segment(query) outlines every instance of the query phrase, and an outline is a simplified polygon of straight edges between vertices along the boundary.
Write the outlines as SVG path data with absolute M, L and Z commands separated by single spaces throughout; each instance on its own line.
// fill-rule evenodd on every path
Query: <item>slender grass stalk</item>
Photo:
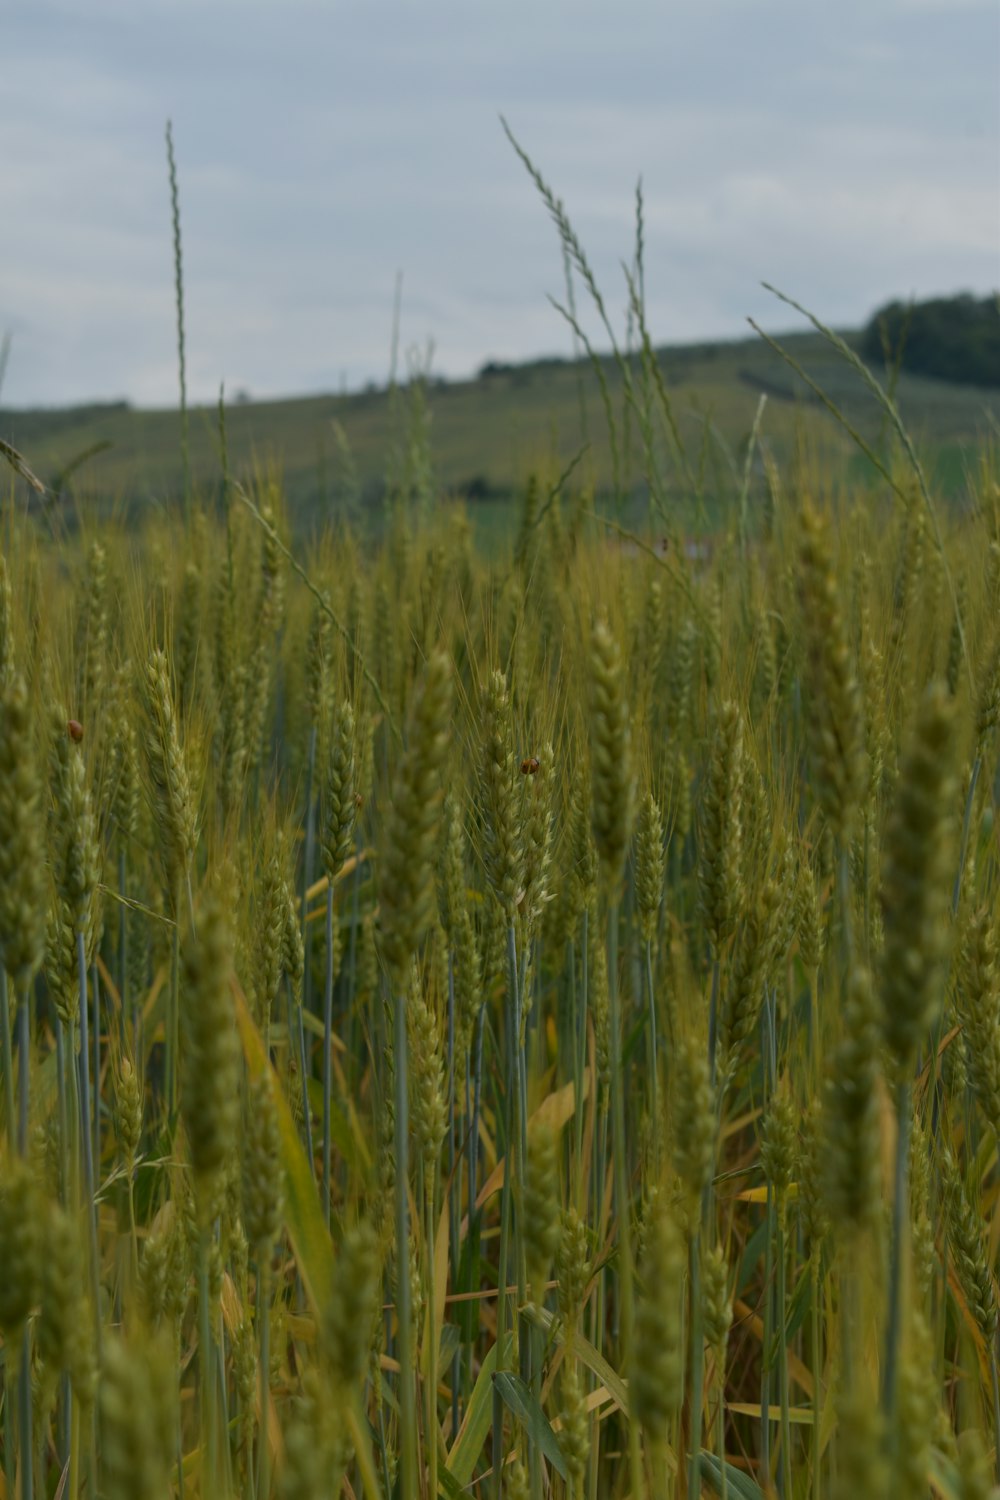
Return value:
M 4 1465 L 6 1495 L 16 1496 L 16 1469 L 17 1441 L 14 1435 L 16 1423 L 15 1401 L 15 1382 L 5 1350 L 4 1375 Z
M 271 1479 L 270 1468 L 271 1462 L 269 1428 L 270 1390 L 270 1273 L 269 1254 L 266 1246 L 259 1246 L 257 1258 L 257 1279 L 259 1346 L 259 1388 L 260 1418 L 258 1438 L 258 1460 L 256 1484 L 256 1493 L 262 1500 L 270 1494 Z
M 690 1381 L 689 1494 L 696 1497 L 700 1491 L 700 1465 L 702 1442 L 704 1378 L 704 1328 L 701 1283 L 701 1267 L 700 1232 L 696 1228 L 689 1238 L 690 1309 L 690 1339 L 691 1377 Z
M 4 1078 L 4 1095 L 7 1137 L 9 1145 L 13 1147 L 17 1132 L 17 1113 L 16 1109 L 11 1025 L 7 975 L 2 963 L 0 963 L 0 1045 L 2 1045 L 2 1063 Z
M 657 1036 L 656 1001 L 653 977 L 652 944 L 648 939 L 644 946 L 644 968 L 647 991 L 648 1017 L 648 1066 L 650 1078 L 650 1101 L 654 1126 L 658 1126 L 659 1118 L 659 1091 L 658 1076 L 659 1070 Z M 654 1133 L 655 1151 L 659 1151 L 659 1131 L 655 1129 Z
M 904 1078 L 898 1082 L 896 1092 L 897 1136 L 896 1143 L 888 1293 L 888 1308 L 883 1385 L 883 1406 L 894 1452 L 898 1441 L 896 1426 L 897 1413 L 899 1365 L 902 1335 L 904 1252 L 909 1210 L 908 1173 L 910 1133 L 912 1118 L 910 1081 Z
M 19 1154 L 23 1157 L 27 1157 L 28 1145 L 29 1096 L 30 1088 L 30 1050 L 31 1044 L 30 1029 L 31 990 L 29 981 L 20 998 L 18 1009 L 19 1090 L 18 1147 Z
M 311 1007 L 312 978 L 310 956 L 310 945 L 311 935 L 307 918 L 307 893 L 312 883 L 315 863 L 315 834 L 316 812 L 314 790 L 317 743 L 317 727 L 314 723 L 310 727 L 306 770 L 305 809 L 305 839 L 300 889 L 301 931 L 305 959 L 303 977 L 302 1005 L 307 1012 Z
M 118 858 L 119 921 L 118 942 L 118 987 L 120 1003 L 120 1039 L 124 1044 L 130 1013 L 129 972 L 128 908 L 124 899 L 127 895 L 127 860 L 124 840 Z M 130 1039 L 135 1051 L 135 1036 Z
M 96 962 L 92 966 L 90 986 L 93 1006 L 93 1022 L 92 1037 L 94 1068 L 93 1107 L 93 1137 L 95 1156 L 94 1167 L 95 1181 L 99 1180 L 100 1168 L 100 1140 L 101 1136 L 100 1123 L 101 1101 L 101 1019 L 100 1015 L 101 995 L 98 969 Z
M 326 900 L 326 961 L 324 1003 L 323 1109 L 322 1134 L 322 1193 L 323 1211 L 329 1226 L 331 1211 L 331 1116 L 333 975 L 334 954 L 333 939 L 333 890 L 332 882 L 327 885 Z
M 87 971 L 84 933 L 81 929 L 77 934 L 77 953 L 80 993 L 80 1041 L 78 1057 L 79 1097 L 79 1114 L 81 1125 L 80 1153 L 83 1164 L 85 1207 L 88 1224 L 91 1288 L 98 1360 L 101 1348 L 100 1270 L 97 1228 L 97 1210 L 95 1190 L 94 1155 L 91 1138 L 90 1084 L 89 1073 Z
M 975 796 L 982 765 L 982 753 L 978 748 L 972 768 L 964 808 L 958 858 L 952 896 L 951 908 L 953 917 L 957 914 L 967 858 L 972 816 L 975 800 Z
M 65 1035 L 62 1022 L 57 1013 L 54 1024 L 56 1044 L 57 1106 L 60 1156 L 59 1169 L 59 1193 L 60 1201 L 64 1207 L 68 1205 L 69 1197 L 68 1162 L 72 1159 L 69 1124 L 69 1112 L 66 1087 L 66 1054 Z
M 34 1446 L 33 1441 L 31 1334 L 30 1323 L 24 1327 L 21 1338 L 18 1402 L 19 1422 L 19 1454 L 21 1474 L 21 1493 L 24 1500 L 31 1500 L 35 1493 L 33 1475 Z
M 811 1470 L 812 1500 L 821 1500 L 822 1490 L 821 1435 L 820 1422 L 822 1406 L 821 1401 L 822 1379 L 822 1351 L 820 1314 L 821 1279 L 820 1251 L 814 1251 L 810 1263 L 810 1336 L 813 1385 L 813 1419 L 811 1431 Z
M 178 1077 L 179 1023 L 180 927 L 175 922 L 172 938 L 171 967 L 169 983 L 167 1011 L 165 1023 L 165 1091 L 168 1111 L 171 1119 L 176 1118 L 178 1098 Z
M 447 1127 L 449 1202 L 449 1249 L 452 1284 L 457 1286 L 460 1222 L 459 1188 L 456 1179 L 457 1155 L 457 1103 L 454 956 L 449 950 L 448 961 L 447 1041 L 447 1093 L 448 1123 Z M 457 1432 L 459 1419 L 460 1351 L 456 1348 L 452 1361 L 452 1431 Z
M 776 1235 L 776 1259 L 777 1279 L 776 1296 L 777 1312 L 779 1401 L 780 1405 L 782 1494 L 787 1497 L 792 1496 L 792 1468 L 788 1354 L 786 1328 L 786 1239 L 783 1212 L 779 1212 Z
M 417 1500 L 416 1415 L 412 1352 L 411 1303 L 408 1214 L 408 1134 L 409 1130 L 407 1041 L 405 1003 L 401 988 L 396 985 L 393 997 L 394 1031 L 393 1044 L 394 1088 L 395 1210 L 396 1243 L 395 1248 L 397 1333 L 397 1355 L 400 1369 L 399 1382 L 400 1425 L 399 1430 L 400 1500 Z
M 210 1224 L 204 1224 L 200 1230 L 198 1256 L 199 1383 L 201 1416 L 201 1460 L 203 1467 L 203 1487 L 206 1493 L 215 1492 L 218 1482 L 218 1437 L 216 1419 L 216 1400 L 214 1344 L 212 1336 L 209 1297 L 209 1260 L 212 1232 Z
M 436 1328 L 435 1243 L 436 1218 L 435 1213 L 436 1181 L 436 1170 L 432 1168 L 424 1175 L 425 1221 L 425 1251 L 427 1270 L 427 1325 L 429 1332 L 427 1355 L 426 1423 L 425 1438 L 428 1466 L 428 1488 L 431 1495 L 438 1495 L 438 1466 L 439 1428 L 437 1410 L 439 1349 Z
M 511 1167 L 514 1148 L 516 1099 L 516 1054 L 517 1050 L 515 1008 L 509 1000 L 504 1008 L 505 1046 L 504 1136 L 505 1170 L 501 1193 L 497 1317 L 497 1367 L 506 1368 L 508 1321 L 508 1298 L 510 1241 L 512 1228 L 512 1179 L 514 1174 Z M 492 1418 L 493 1444 L 493 1495 L 499 1500 L 503 1465 L 503 1443 L 504 1409 L 500 1390 L 494 1386 Z
M 166 127 L 166 139 L 171 206 L 175 287 L 181 429 L 181 452 L 183 471 L 183 490 L 186 525 L 190 528 L 192 513 L 192 498 L 187 399 L 183 272 L 179 194 L 172 128 L 172 123 L 168 120 Z
M 631 1355 L 634 1332 L 634 1299 L 630 1223 L 630 1199 L 625 1136 L 624 1085 L 621 1046 L 621 1020 L 618 987 L 618 901 L 613 897 L 608 902 L 607 936 L 608 990 L 610 1041 L 612 1137 L 615 1172 L 614 1191 L 619 1241 L 619 1283 L 621 1303 L 621 1355 L 623 1365 Z M 629 1423 L 629 1467 L 633 1494 L 641 1495 L 643 1481 L 638 1424 Z

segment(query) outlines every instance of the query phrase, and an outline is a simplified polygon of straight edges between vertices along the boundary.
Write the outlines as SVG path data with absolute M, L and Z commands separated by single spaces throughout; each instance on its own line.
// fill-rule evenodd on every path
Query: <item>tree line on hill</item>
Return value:
M 1000 387 L 1000 302 L 996 296 L 977 298 L 969 293 L 917 302 L 890 301 L 873 314 L 864 331 L 863 354 L 870 361 L 896 363 L 905 371 L 959 383 Z

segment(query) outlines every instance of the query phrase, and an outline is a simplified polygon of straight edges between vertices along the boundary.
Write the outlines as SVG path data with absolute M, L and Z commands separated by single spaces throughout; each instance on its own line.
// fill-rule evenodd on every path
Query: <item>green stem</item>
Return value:
M 776 1293 L 779 1378 L 779 1396 L 781 1411 L 781 1439 L 782 1493 L 786 1500 L 791 1500 L 792 1495 L 791 1478 L 791 1429 L 789 1409 L 788 1351 L 785 1327 L 786 1307 L 786 1257 L 784 1215 L 784 1204 L 779 1208 L 776 1237 L 777 1289 Z
M 697 1497 L 700 1493 L 700 1458 L 702 1443 L 704 1368 L 704 1327 L 700 1280 L 700 1233 L 696 1228 L 690 1237 L 689 1253 L 691 1313 L 690 1326 L 691 1392 L 690 1396 L 689 1473 L 689 1497 Z
M 895 1431 L 897 1408 L 899 1356 L 902 1337 L 903 1247 L 908 1221 L 908 1169 L 911 1116 L 909 1079 L 901 1079 L 897 1085 L 896 1097 L 897 1125 L 891 1251 L 889 1277 L 883 1406 L 889 1430 L 889 1440 L 894 1453 L 898 1451 L 898 1436 Z
M 270 1454 L 269 1431 L 270 1376 L 270 1290 L 267 1245 L 257 1247 L 259 1337 L 260 1341 L 259 1356 L 260 1421 L 258 1436 L 257 1494 L 260 1500 L 268 1500 L 270 1492 Z
M 126 847 L 123 839 L 118 858 L 118 878 L 119 894 L 122 899 L 119 910 L 119 973 L 120 1033 L 121 1039 L 124 1043 L 129 1015 L 128 957 L 128 910 L 124 899 L 127 895 L 127 868 Z
M 100 1116 L 101 1094 L 101 1043 L 100 1020 L 100 989 L 98 969 L 95 962 L 91 972 L 91 991 L 93 1003 L 93 1031 L 92 1038 L 94 1066 L 93 1113 L 93 1139 L 95 1179 L 99 1177 L 100 1165 Z
M 31 1347 L 31 1336 L 30 1323 L 22 1330 L 18 1400 L 20 1456 L 23 1500 L 34 1500 L 33 1469 Z
M 506 1083 L 504 1096 L 505 1168 L 501 1192 L 497 1314 L 497 1369 L 506 1369 L 508 1313 L 507 1285 L 511 1226 L 513 1137 L 515 1133 L 515 1083 L 511 1072 L 517 1068 L 515 1059 L 517 1044 L 514 1007 L 509 998 L 504 1008 Z M 503 1403 L 498 1389 L 494 1388 L 492 1416 L 493 1453 L 493 1493 L 496 1500 L 500 1500 L 503 1462 Z
M 2 1058 L 7 1137 L 11 1150 L 16 1139 L 16 1113 L 12 1039 L 7 976 L 2 964 L 0 964 L 0 1041 L 2 1041 Z
M 812 1465 L 812 1500 L 821 1500 L 821 1449 L 820 1442 L 822 1354 L 820 1324 L 820 1268 L 819 1253 L 814 1249 L 811 1259 L 810 1275 L 811 1356 L 812 1360 L 813 1386 Z
M 436 1328 L 435 1245 L 435 1197 L 436 1169 L 432 1166 L 427 1174 L 425 1186 L 425 1213 L 426 1217 L 425 1246 L 429 1334 L 427 1355 L 426 1438 L 429 1472 L 429 1495 L 438 1496 L 438 1441 L 439 1433 L 437 1417 L 438 1343 Z
M 4 1366 L 4 1466 L 6 1495 L 16 1496 L 16 1445 L 14 1435 L 15 1419 L 14 1415 L 15 1395 L 15 1382 L 11 1366 L 12 1362 L 5 1357 Z
M 322 1137 L 322 1194 L 325 1219 L 329 1227 L 331 1211 L 330 1185 L 331 1171 L 331 1121 L 332 1041 L 333 967 L 333 887 L 332 881 L 327 885 L 326 916 L 326 960 L 324 1006 L 323 1106 Z
M 199 1362 L 199 1375 L 201 1402 L 201 1434 L 203 1471 L 202 1478 L 202 1494 L 215 1494 L 218 1474 L 215 1411 L 215 1384 L 213 1370 L 214 1366 L 209 1301 L 209 1286 L 208 1267 L 211 1226 L 203 1226 L 200 1232 L 198 1274 Z
M 658 1154 L 659 1146 L 658 1060 L 657 1041 L 656 1005 L 653 977 L 652 950 L 651 941 L 646 941 L 645 946 L 645 973 L 647 988 L 649 1033 L 648 1037 L 651 1104 L 655 1148 Z
M 522 1009 L 522 989 L 519 971 L 515 929 L 511 922 L 507 933 L 508 981 L 508 1005 L 512 1019 L 511 1038 L 512 1048 L 507 1068 L 513 1070 L 513 1166 L 514 1180 L 519 1194 L 524 1184 L 527 1143 L 526 1138 L 526 1094 L 524 1070 L 524 1055 L 521 1043 Z M 519 1200 L 514 1200 L 516 1227 L 514 1242 L 518 1316 L 527 1303 L 525 1247 L 521 1226 Z M 527 1343 L 527 1338 L 521 1347 L 522 1365 L 526 1355 Z
M 957 912 L 959 904 L 970 835 L 971 821 L 977 786 L 982 764 L 982 754 L 978 748 L 974 761 L 965 803 L 958 861 L 953 889 L 952 906 L 953 917 Z
M 133 1289 L 138 1286 L 139 1263 L 134 1191 L 135 1163 L 132 1159 L 128 1164 L 128 1201 L 131 1253 L 131 1268 Z
M 81 1126 L 80 1154 L 83 1164 L 85 1199 L 88 1223 L 92 1296 L 96 1344 L 99 1362 L 101 1347 L 100 1283 L 95 1192 L 94 1163 L 91 1139 L 89 1062 L 88 1047 L 88 1006 L 85 940 L 82 930 L 77 933 L 77 953 L 79 984 L 80 1045 L 78 1054 L 79 1098 L 79 1111 Z
M 169 1117 L 173 1120 L 177 1115 L 177 1076 L 176 1067 L 178 1047 L 179 1023 L 180 923 L 176 922 L 173 931 L 170 983 L 166 1024 L 165 1055 L 165 1087 Z
M 613 895 L 608 905 L 607 950 L 612 1122 L 615 1206 L 619 1238 L 619 1278 L 621 1309 L 621 1337 L 620 1366 L 626 1369 L 632 1354 L 634 1318 L 633 1275 L 629 1218 L 630 1199 L 626 1152 L 623 1075 L 621 1045 L 621 1020 L 618 987 L 618 902 Z M 633 1496 L 642 1495 L 643 1479 L 638 1423 L 631 1421 L 628 1425 L 630 1478 Z
M 400 1424 L 399 1442 L 400 1464 L 400 1500 L 417 1500 L 416 1463 L 416 1418 L 412 1355 L 411 1305 L 408 1220 L 408 1112 L 407 1041 L 404 997 L 397 983 L 394 987 L 393 1003 L 394 1017 L 394 1109 L 396 1268 L 397 1278 L 397 1354 L 400 1368 L 399 1385 Z
M 766 1213 L 765 1261 L 763 1291 L 764 1309 L 764 1334 L 762 1346 L 761 1369 L 760 1416 L 761 1472 L 768 1485 L 771 1477 L 770 1428 L 771 1366 L 771 1342 L 773 1334 L 773 1299 L 771 1293 L 773 1270 L 773 1246 L 775 1230 L 774 1195 L 769 1185 Z
M 30 1088 L 30 1000 L 31 994 L 30 981 L 24 987 L 18 1008 L 19 1097 L 18 1138 L 18 1150 L 23 1159 L 27 1157 L 28 1149 L 29 1094 Z
M 720 1500 L 728 1500 L 728 1471 L 725 1455 L 725 1394 L 724 1385 L 720 1391 L 716 1415 L 716 1443 L 720 1467 Z

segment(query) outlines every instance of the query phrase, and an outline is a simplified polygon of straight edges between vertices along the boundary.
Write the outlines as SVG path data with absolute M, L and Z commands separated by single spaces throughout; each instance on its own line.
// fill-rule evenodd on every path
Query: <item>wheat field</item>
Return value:
M 0 1306 L 2 1492 L 12 1500 L 256 1500 L 683 1497 L 979 1500 L 993 1493 L 1000 1457 L 996 1260 L 1000 1241 L 1000 938 L 995 811 L 1000 706 L 1000 485 L 987 448 L 961 508 L 939 505 L 891 395 L 836 333 L 811 322 L 885 417 L 878 452 L 826 401 L 879 478 L 850 489 L 802 445 L 784 472 L 765 443 L 762 400 L 729 488 L 692 513 L 675 503 L 678 475 L 704 499 L 644 322 L 639 197 L 630 354 L 619 351 L 583 250 L 553 193 L 515 142 L 614 348 L 615 389 L 578 324 L 606 420 L 613 491 L 596 494 L 584 458 L 526 477 L 515 524 L 486 553 L 463 506 L 439 495 L 421 386 L 397 401 L 382 526 L 359 530 L 343 511 L 304 547 L 279 478 L 230 472 L 220 403 L 222 482 L 214 495 L 191 478 L 177 181 L 168 127 L 177 278 L 183 501 L 115 522 L 47 494 L 24 456 L 0 444 L 14 471 L 0 514 Z M 637 463 L 647 519 L 633 519 Z
M 985 463 L 962 517 L 939 514 L 900 442 L 881 490 L 831 495 L 807 462 L 731 508 L 730 525 L 696 548 L 668 520 L 627 536 L 575 479 L 532 478 L 510 546 L 481 557 L 461 507 L 442 508 L 413 480 L 377 541 L 334 523 L 306 554 L 294 548 L 278 482 L 227 483 L 221 507 L 192 495 L 187 518 L 59 536 L 8 494 L 0 576 L 0 1309 L 4 1493 L 12 1497 L 322 1496 L 855 1497 L 991 1495 L 997 1456 L 997 1132 L 1000 1127 L 1000 987 L 994 805 L 1000 696 L 1000 487 Z

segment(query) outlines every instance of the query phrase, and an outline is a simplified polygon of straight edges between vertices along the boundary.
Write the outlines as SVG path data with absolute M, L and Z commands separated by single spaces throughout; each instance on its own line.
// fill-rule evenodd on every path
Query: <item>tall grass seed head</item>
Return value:
M 557 1292 L 559 1310 L 564 1323 L 571 1324 L 580 1312 L 592 1272 L 588 1230 L 585 1222 L 574 1207 L 570 1206 L 561 1214 L 559 1243 L 556 1252 L 555 1273 L 558 1285 Z
M 337 1254 L 333 1280 L 323 1318 L 323 1337 L 329 1364 L 339 1388 L 345 1392 L 359 1387 L 364 1377 L 376 1331 L 381 1271 L 377 1238 L 371 1226 L 363 1221 L 345 1233 Z
M 878 1013 L 868 970 L 857 965 L 848 978 L 844 1009 L 844 1034 L 834 1053 L 828 1077 L 824 1101 L 825 1193 L 829 1216 L 838 1234 L 856 1234 L 874 1226 L 880 1210 L 881 1194 L 879 1173 L 880 1135 Z
M 43 1228 L 42 1209 L 34 1177 L 27 1163 L 17 1158 L 8 1158 L 0 1167 L 0 1266 L 4 1267 L 0 1281 L 0 1330 L 4 1333 L 8 1349 L 27 1321 L 38 1300 L 41 1287 L 40 1279 L 43 1250 Z
M 908 1073 L 943 999 L 943 971 L 950 938 L 948 915 L 954 866 L 954 807 L 956 784 L 953 772 L 953 734 L 950 702 L 942 685 L 933 683 L 923 698 L 901 768 L 895 805 L 887 831 L 882 880 L 882 906 L 885 938 L 881 969 L 884 1038 L 898 1075 Z
M 483 823 L 484 857 L 488 881 L 503 911 L 508 925 L 513 923 L 524 894 L 525 862 L 524 837 L 524 784 L 519 774 L 514 744 L 510 695 L 503 673 L 495 669 L 490 676 L 482 702 L 483 730 L 480 779 L 480 800 Z
M 644 1252 L 640 1266 L 629 1386 L 635 1414 L 654 1450 L 661 1450 L 667 1444 L 672 1420 L 681 1407 L 684 1387 L 684 1346 L 681 1309 L 684 1289 L 686 1257 L 681 1232 L 663 1204 L 656 1204 L 646 1226 Z
M 23 680 L 13 676 L 0 694 L 0 960 L 13 980 L 15 992 L 20 992 L 40 966 L 44 955 L 46 908 L 45 866 L 43 856 L 43 818 L 32 736 L 28 692 Z
M 271 1069 L 267 1067 L 249 1084 L 242 1156 L 242 1189 L 243 1221 L 247 1237 L 259 1259 L 266 1259 L 280 1231 L 283 1211 L 283 1171 L 281 1137 Z
M 539 1123 L 529 1131 L 526 1179 L 522 1187 L 520 1207 L 527 1276 L 536 1303 L 544 1302 L 544 1288 L 561 1236 L 558 1145 L 558 1136 L 550 1126 Z
M 439 651 L 429 658 L 422 689 L 415 705 L 408 745 L 397 768 L 380 866 L 379 885 L 383 952 L 394 983 L 405 983 L 408 967 L 433 917 L 435 900 L 433 875 L 442 798 L 441 778 L 448 746 L 451 704 L 451 680 L 448 659 Z
M 240 1050 L 231 991 L 232 951 L 230 932 L 218 896 L 211 894 L 199 913 L 197 929 L 189 933 L 184 946 L 181 1000 L 182 1036 L 182 1066 L 180 1072 L 180 1106 L 202 1210 L 207 1209 L 220 1177 L 235 1151 L 239 1126 L 239 1098 Z
M 867 775 L 860 689 L 853 668 L 838 598 L 838 588 L 825 528 L 815 510 L 807 503 L 801 515 L 798 582 L 806 646 L 810 706 L 806 720 L 818 801 L 836 835 L 843 836 L 849 831 L 864 792 Z
M 187 876 L 196 844 L 197 820 L 189 773 L 179 736 L 170 680 L 169 664 L 164 653 L 156 648 L 147 661 L 143 682 L 148 731 L 145 737 L 147 788 L 154 825 L 168 891 L 176 905 L 182 883 Z
M 678 1039 L 671 1071 L 671 1141 L 673 1165 L 687 1192 L 690 1208 L 694 1212 L 704 1190 L 712 1180 L 716 1157 L 716 1114 L 706 1046 L 695 1035 L 684 1035 Z
M 655 935 L 663 893 L 666 859 L 662 813 L 651 793 L 647 793 L 641 803 L 635 839 L 635 896 L 643 942 L 651 943 Z
M 596 849 L 611 890 L 617 891 L 632 830 L 634 803 L 634 789 L 629 719 L 620 649 L 605 620 L 598 619 L 591 632 L 589 662 L 590 692 L 590 739 L 592 786 L 592 820 Z
M 130 1168 L 134 1164 L 142 1133 L 143 1097 L 142 1082 L 131 1059 L 127 1055 L 123 1055 L 114 1074 L 114 1123 L 115 1133 L 124 1159 Z
M 720 708 L 713 747 L 707 790 L 700 823 L 699 878 L 702 911 L 715 958 L 719 957 L 735 930 L 741 905 L 742 829 L 742 776 L 743 758 L 741 717 L 737 705 L 729 699 Z
M 355 726 L 353 711 L 347 700 L 342 700 L 335 710 L 331 727 L 322 802 L 323 816 L 320 839 L 325 871 L 331 882 L 338 876 L 352 850 L 357 809 L 356 795 Z
M 788 1193 L 795 1175 L 799 1154 L 799 1114 L 787 1086 L 779 1086 L 768 1105 L 763 1118 L 760 1141 L 761 1165 L 767 1182 L 777 1201 L 779 1216 L 783 1221 L 787 1206 Z
M 410 1120 L 416 1149 L 428 1173 L 436 1170 L 448 1122 L 448 1113 L 444 1085 L 442 1048 L 437 1020 L 431 1006 L 416 962 L 411 967 L 411 978 L 406 1011 L 411 1079 L 410 1100 Z

